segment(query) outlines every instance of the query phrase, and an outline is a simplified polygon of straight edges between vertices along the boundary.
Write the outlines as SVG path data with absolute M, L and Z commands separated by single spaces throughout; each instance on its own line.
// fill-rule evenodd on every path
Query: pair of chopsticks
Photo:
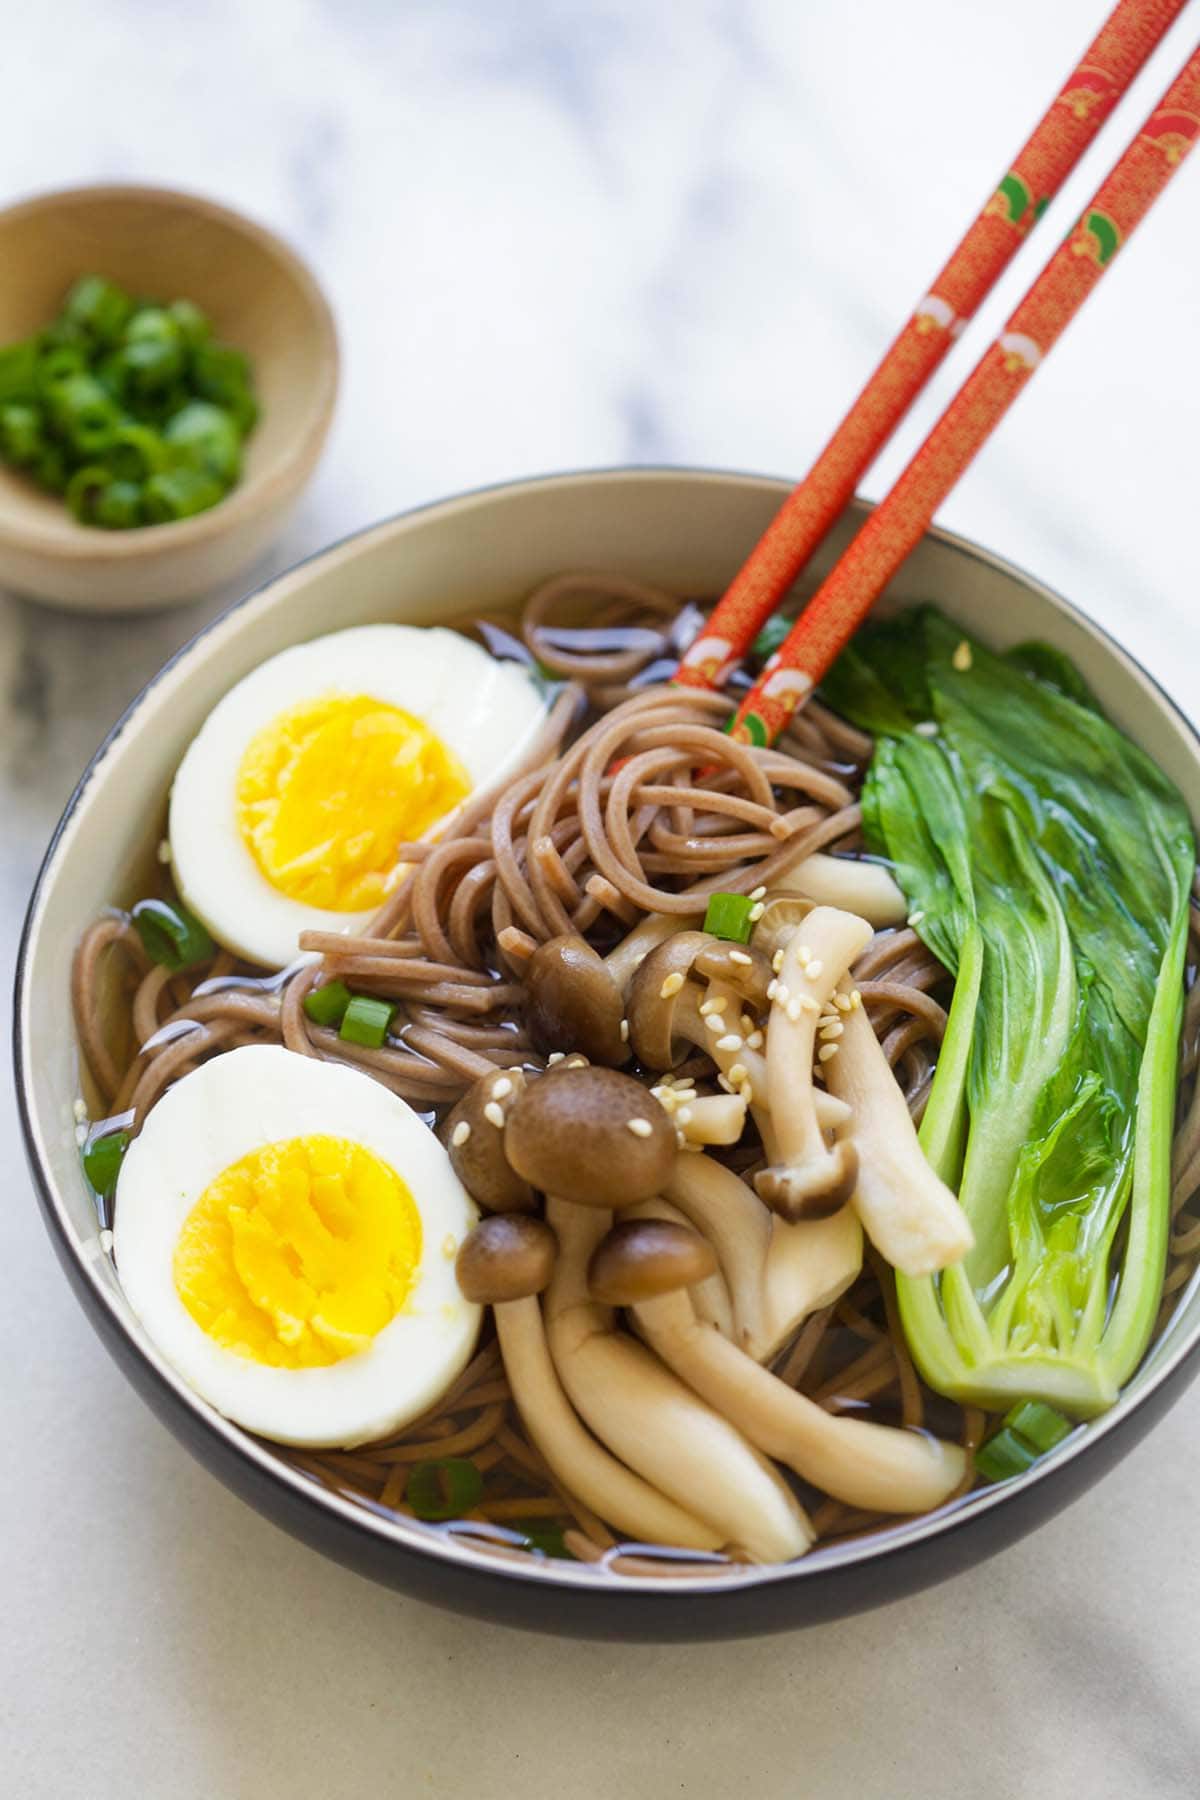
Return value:
M 1120 0 L 1101 30 L 802 483 L 788 497 L 672 677 L 680 685 L 716 689 L 728 678 L 854 492 L 856 485 L 1178 14 L 1186 0 Z M 729 729 L 741 742 L 773 743 L 854 633 L 891 577 L 919 542 L 942 502 L 1189 152 L 1200 129 L 1200 53 L 1198 48 L 912 459 L 807 605 L 740 705 Z

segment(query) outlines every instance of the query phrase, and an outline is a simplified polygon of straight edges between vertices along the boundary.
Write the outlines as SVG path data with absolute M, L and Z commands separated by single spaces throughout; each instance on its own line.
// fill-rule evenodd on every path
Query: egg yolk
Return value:
M 261 1146 L 224 1170 L 206 1188 L 184 1221 L 172 1261 L 175 1288 L 194 1321 L 223 1348 L 257 1363 L 291 1369 L 325 1366 L 365 1349 L 405 1304 L 421 1254 L 421 1220 L 409 1189 L 397 1173 L 372 1152 L 349 1140 L 310 1134 Z
M 278 715 L 251 740 L 239 768 L 236 796 L 238 828 L 260 871 L 274 889 L 308 906 L 339 912 L 363 911 L 379 906 L 397 880 L 397 845 L 419 838 L 457 806 L 470 790 L 470 779 L 452 752 L 417 717 L 368 696 L 331 693 L 297 704 Z

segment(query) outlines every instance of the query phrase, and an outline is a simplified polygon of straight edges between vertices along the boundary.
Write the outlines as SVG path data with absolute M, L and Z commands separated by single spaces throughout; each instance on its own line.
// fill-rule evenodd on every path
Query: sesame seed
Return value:
M 781 970 L 784 958 L 784 950 L 781 948 L 776 950 L 772 958 L 772 967 L 776 975 Z
M 705 1017 L 706 1029 L 713 1032 L 720 1033 L 724 1031 L 723 1022 L 719 1014 L 710 1014 Z
M 752 1104 L 754 1096 L 751 1082 L 748 1079 L 741 1083 L 738 1089 L 739 1096 L 748 1105 Z
M 839 993 L 834 996 L 834 1003 L 839 1011 L 844 1012 L 849 1012 L 852 1008 L 852 1003 L 849 997 L 843 993 Z
M 704 1150 L 704 1145 L 700 1143 L 689 1141 L 680 1134 L 682 1141 L 682 1147 L 684 1151 L 695 1154 L 702 1154 Z
M 651 1088 L 650 1092 L 671 1115 L 675 1112 L 677 1104 L 676 1097 L 673 1090 L 660 1087 Z
M 564 1060 L 565 1053 L 559 1052 L 553 1052 L 547 1058 L 547 1067 L 556 1065 Z
M 640 1138 L 647 1138 L 652 1135 L 653 1127 L 650 1121 L 639 1118 L 631 1118 L 626 1121 L 629 1131 Z
M 492 1085 L 491 1094 L 494 1099 L 501 1100 L 513 1092 L 513 1082 L 507 1077 L 502 1077 Z
M 795 1023 L 800 1019 L 802 1010 L 801 1004 L 799 998 L 795 998 L 788 1001 L 786 1007 L 786 1016 L 790 1022 Z
M 78 1123 L 83 1123 L 87 1120 L 88 1116 L 87 1106 L 82 1097 L 77 1097 L 73 1103 L 72 1109 L 74 1120 Z
M 958 644 L 951 659 L 953 667 L 960 672 L 967 672 L 972 668 L 973 659 L 970 644 L 964 639 Z
M 732 1094 L 734 1090 L 731 1081 L 723 1074 L 718 1074 L 717 1079 L 718 1086 L 726 1093 Z
M 678 1149 L 683 1149 L 688 1145 L 683 1130 L 676 1128 L 676 1141 Z
M 468 1121 L 460 1120 L 455 1126 L 451 1136 L 451 1143 L 453 1147 L 460 1147 L 467 1142 L 471 1134 L 471 1127 Z
M 578 1068 L 584 1068 L 588 1066 L 588 1062 L 586 1057 L 579 1054 L 574 1054 L 567 1060 L 566 1067 L 571 1069 Z
M 919 721 L 914 727 L 915 732 L 922 737 L 931 738 L 938 735 L 938 726 L 935 720 Z
M 443 1257 L 448 1261 L 454 1259 L 457 1249 L 457 1242 L 453 1234 L 447 1234 L 443 1240 L 441 1248 Z
M 739 1028 L 745 1037 L 755 1028 L 755 1023 L 748 1013 L 744 1012 L 740 1014 L 739 1024 Z
M 620 1035 L 622 1042 L 628 1042 L 630 1030 L 628 1018 L 623 1018 L 620 1022 Z
M 820 1013 L 820 1008 L 819 1004 L 814 997 L 802 993 L 799 997 L 799 1004 L 802 1011 L 810 1013 Z
M 497 1128 L 502 1128 L 505 1122 L 504 1113 L 499 1104 L 494 1101 L 489 1101 L 484 1108 L 484 1116 L 487 1121 Z
M 838 1045 L 835 1043 L 823 1043 L 818 1052 L 820 1062 L 825 1063 L 832 1059 L 838 1052 Z
M 756 923 L 764 916 L 765 908 L 763 901 L 759 901 L 752 905 L 748 914 L 748 921 L 752 924 Z
M 808 962 L 812 956 L 812 952 L 811 947 L 806 943 L 802 942 L 797 945 L 796 953 L 798 960 L 803 964 Z
M 740 1050 L 743 1046 L 743 1039 L 739 1034 L 730 1032 L 717 1039 L 714 1048 L 718 1051 L 732 1052 Z
M 749 897 L 752 902 L 758 902 L 765 898 L 767 890 L 765 886 L 759 885 L 750 892 Z
M 106 1254 L 110 1254 L 113 1248 L 114 1238 L 112 1230 L 104 1227 L 99 1233 L 98 1240 L 101 1251 Z
M 752 1049 L 758 1049 L 762 1047 L 764 1040 L 764 1036 L 761 1030 L 756 1029 L 748 1034 L 745 1041 L 747 1046 Z
M 908 915 L 906 923 L 911 927 L 915 927 L 925 918 L 925 912 L 921 908 Z
M 852 1010 L 860 1008 L 862 1004 L 862 998 L 861 993 L 857 988 L 852 991 L 850 998 Z
M 844 1026 L 839 1020 L 827 1023 L 823 1023 L 820 1028 L 819 1035 L 822 1040 L 829 1041 L 839 1038 L 844 1033 Z
M 168 866 L 172 860 L 172 851 L 169 841 L 164 838 L 157 846 L 156 856 L 159 863 Z
M 729 1079 L 735 1087 L 746 1080 L 749 1075 L 744 1063 L 736 1062 L 731 1067 L 729 1071 Z
M 814 958 L 809 962 L 805 971 L 807 977 L 811 980 L 817 979 L 823 971 L 823 962 L 819 959 Z
M 682 972 L 676 971 L 668 975 L 664 980 L 660 988 L 660 999 L 670 999 L 681 990 L 684 984 L 684 976 Z
M 748 954 L 738 949 L 734 949 L 729 952 L 729 960 L 741 966 L 753 966 L 753 958 Z
M 788 987 L 782 981 L 778 981 L 774 984 L 775 992 L 772 998 L 779 1004 L 786 1007 L 790 997 L 790 993 Z
M 686 1126 L 694 1116 L 691 1107 L 687 1106 L 683 1106 L 678 1109 L 676 1116 L 678 1123 L 682 1126 Z
M 706 1001 L 700 1009 L 703 1016 L 711 1014 L 721 1014 L 726 1011 L 728 1003 L 726 996 L 716 996 Z

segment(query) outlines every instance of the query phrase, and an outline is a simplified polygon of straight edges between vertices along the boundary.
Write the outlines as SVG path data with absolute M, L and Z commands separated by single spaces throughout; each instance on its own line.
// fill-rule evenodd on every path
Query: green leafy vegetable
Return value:
M 419 1462 L 414 1465 L 406 1485 L 405 1496 L 416 1517 L 428 1521 L 441 1521 L 463 1516 L 475 1506 L 482 1494 L 483 1484 L 480 1472 L 469 1459 L 451 1457 Z
M 1081 1417 L 1109 1405 L 1145 1351 L 1159 1302 L 1167 1236 L 1169 1166 L 1188 903 L 1196 850 L 1183 800 L 1159 770 L 1103 717 L 1071 663 L 1046 646 L 1024 646 L 1003 658 L 987 651 L 930 608 L 862 632 L 826 680 L 826 698 L 879 739 L 862 801 L 868 844 L 891 861 L 925 942 L 957 977 L 949 1022 L 920 1136 L 936 1171 L 957 1190 L 977 1240 L 965 1263 L 936 1277 L 898 1282 L 902 1314 L 913 1353 L 931 1386 L 960 1399 L 994 1407 L 1028 1396 Z

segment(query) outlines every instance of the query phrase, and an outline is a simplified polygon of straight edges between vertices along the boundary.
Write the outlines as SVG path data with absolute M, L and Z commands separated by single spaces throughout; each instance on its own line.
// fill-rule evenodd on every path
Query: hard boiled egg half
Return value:
M 544 717 L 544 702 L 523 668 L 497 660 L 476 644 L 450 630 L 383 624 L 344 630 L 283 651 L 256 668 L 219 701 L 185 755 L 172 788 L 168 836 L 179 894 L 219 942 L 255 963 L 280 968 L 295 959 L 301 930 L 360 930 L 403 876 L 396 846 L 434 834 L 478 786 L 501 777 L 514 765 Z
M 454 1256 L 477 1215 L 436 1137 L 404 1102 L 366 1074 L 265 1044 L 224 1052 L 178 1080 L 155 1106 L 124 1158 L 116 1194 L 114 1254 L 123 1290 L 150 1339 L 187 1382 L 225 1416 L 261 1436 L 296 1446 L 351 1446 L 391 1434 L 430 1407 L 465 1367 L 478 1333 L 481 1309 L 464 1301 L 455 1280 Z

